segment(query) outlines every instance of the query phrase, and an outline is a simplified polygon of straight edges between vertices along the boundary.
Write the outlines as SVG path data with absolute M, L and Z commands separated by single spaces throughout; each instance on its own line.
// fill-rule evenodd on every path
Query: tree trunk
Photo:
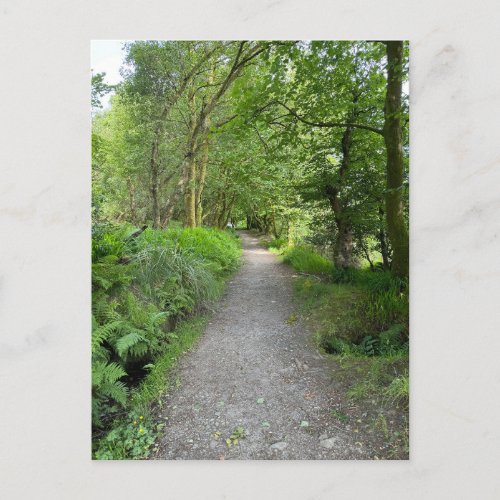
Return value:
M 392 262 L 392 271 L 399 276 L 408 276 L 409 270 L 409 245 L 408 230 L 405 223 L 402 198 L 403 180 L 403 150 L 402 146 L 401 109 L 403 51 L 403 41 L 387 41 L 386 45 L 387 49 L 387 62 L 388 66 L 386 99 L 384 112 L 385 118 L 383 133 L 387 151 L 387 189 L 385 197 L 387 229 L 393 253 Z
M 181 80 L 180 84 L 176 91 L 172 94 L 168 95 L 158 119 L 153 135 L 153 139 L 151 147 L 150 170 L 150 190 L 152 198 L 152 209 L 153 227 L 157 228 L 161 227 L 161 217 L 158 197 L 159 189 L 160 163 L 159 152 L 159 145 L 162 138 L 166 121 L 175 105 L 198 72 L 201 67 L 205 64 L 216 50 L 216 47 L 211 48 L 190 70 Z
M 336 267 L 345 269 L 354 265 L 353 252 L 353 234 L 351 225 L 344 219 L 339 219 L 337 222 L 337 236 L 334 247 L 334 262 Z
M 136 206 L 135 191 L 135 187 L 130 177 L 128 177 L 127 180 L 127 186 L 129 194 L 130 219 L 130 223 L 134 224 L 136 220 Z
M 150 189 L 152 200 L 152 209 L 153 227 L 157 230 L 160 226 L 160 213 L 158 196 L 159 188 L 159 136 L 156 136 L 154 142 L 153 140 L 150 164 Z
M 195 120 L 193 128 L 188 141 L 187 153 L 181 165 L 181 177 L 171 197 L 167 201 L 163 223 L 164 227 L 169 222 L 175 209 L 175 205 L 183 193 L 187 182 L 191 173 L 192 165 L 199 147 L 198 138 L 206 132 L 207 120 L 221 99 L 245 67 L 247 65 L 267 48 L 258 43 L 251 45 L 245 52 L 245 46 L 247 42 L 241 41 L 239 45 L 239 49 L 227 74 L 215 94 L 202 106 L 199 114 L 197 120 Z M 191 218 L 191 209 L 194 204 L 190 204 L 188 211 Z
M 222 201 L 222 205 L 221 210 L 217 218 L 217 226 L 220 230 L 224 228 L 224 223 L 226 211 L 227 203 L 227 199 L 225 191 L 221 193 Z
M 171 194 L 167 200 L 165 207 L 163 219 L 161 226 L 166 227 L 172 218 L 177 203 L 183 194 L 184 192 L 184 188 L 186 184 L 188 179 L 188 175 L 191 164 L 194 160 L 194 154 L 192 151 L 187 153 L 182 163 L 182 172 L 176 186 Z
M 329 200 L 334 215 L 337 231 L 337 235 L 334 246 L 334 262 L 336 267 L 343 268 L 351 267 L 354 265 L 353 250 L 353 235 L 352 226 L 346 214 L 341 198 L 341 194 L 346 175 L 350 165 L 350 152 L 352 144 L 353 127 L 347 127 L 344 132 L 341 145 L 342 151 L 342 158 L 339 170 L 339 180 L 337 186 L 328 185 L 326 188 L 326 194 Z
M 271 222 L 273 234 L 276 239 L 277 239 L 280 237 L 280 233 L 278 233 L 277 229 L 275 215 L 273 211 Z
M 225 229 L 227 226 L 231 218 L 231 213 L 235 202 L 236 196 L 237 195 L 233 195 L 229 203 L 227 208 L 226 215 L 223 226 L 221 229 Z
M 209 149 L 209 140 L 208 133 L 204 140 L 202 147 L 202 151 L 200 160 L 199 171 L 197 182 L 196 198 L 195 202 L 196 218 L 196 226 L 202 226 L 203 214 L 202 197 L 205 184 L 207 170 Z
M 196 227 L 196 159 L 193 150 L 190 157 L 190 161 L 187 163 L 186 180 L 187 178 L 185 196 L 185 209 L 186 227 Z M 190 114 L 190 134 L 193 135 L 194 133 L 196 121 L 195 112 L 195 103 L 194 90 L 189 94 L 188 106 Z
M 379 210 L 379 214 L 381 218 L 380 223 L 380 228 L 377 236 L 379 240 L 383 262 L 383 266 L 384 270 L 389 270 L 390 268 L 389 252 L 386 237 L 384 225 L 383 223 L 385 214 L 383 209 L 380 206 Z

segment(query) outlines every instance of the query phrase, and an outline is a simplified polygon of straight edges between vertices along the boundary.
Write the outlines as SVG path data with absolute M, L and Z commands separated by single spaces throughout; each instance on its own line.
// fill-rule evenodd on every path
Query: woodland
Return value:
M 93 457 L 97 459 L 149 458 L 165 424 L 154 417 L 162 395 L 171 384 L 167 373 L 203 332 L 206 319 L 224 292 L 225 283 L 241 266 L 240 229 L 258 236 L 264 246 L 299 273 L 295 289 L 298 312 L 313 335 L 319 349 L 339 362 L 339 374 L 351 381 L 344 397 L 363 406 L 368 399 L 377 401 L 370 426 L 387 444 L 392 457 L 403 458 L 408 454 L 409 248 L 409 146 L 408 43 L 401 41 L 136 41 L 123 44 L 122 82 L 116 86 L 107 85 L 105 73 L 92 74 L 92 414 Z M 337 410 L 333 416 L 344 425 L 349 412 Z M 111 92 L 111 105 L 104 109 L 100 99 Z

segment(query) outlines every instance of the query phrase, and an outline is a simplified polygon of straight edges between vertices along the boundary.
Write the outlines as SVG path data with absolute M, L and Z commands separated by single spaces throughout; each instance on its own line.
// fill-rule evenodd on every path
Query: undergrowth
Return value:
M 327 259 L 308 247 L 304 246 L 295 246 L 286 248 L 283 253 L 283 262 L 291 265 L 295 269 L 300 272 L 311 274 L 328 275 L 332 273 L 333 269 L 333 264 Z
M 187 321 L 182 320 L 210 309 L 210 305 L 222 292 L 224 280 L 238 265 L 241 249 L 237 238 L 227 232 L 204 228 L 155 230 L 147 229 L 139 234 L 132 226 L 102 223 L 93 227 L 92 243 L 92 416 L 94 457 L 98 459 L 145 458 L 159 428 L 150 419 L 149 408 L 166 387 L 165 375 L 179 354 L 190 347 L 202 330 L 201 318 L 197 317 Z
M 319 276 L 303 276 L 295 279 L 294 288 L 301 307 L 302 319 L 313 334 L 317 346 L 338 361 L 336 375 L 344 385 L 347 399 L 354 404 L 361 404 L 371 408 L 378 408 L 374 422 L 374 429 L 385 434 L 392 428 L 387 440 L 395 456 L 406 456 L 408 451 L 409 361 L 409 291 L 408 282 L 380 269 L 338 269 L 330 262 L 323 264 L 325 259 L 311 248 L 283 246 L 281 252 L 284 256 L 284 261 L 299 271 Z M 390 412 L 397 417 L 386 417 Z M 320 261 L 320 265 L 310 264 Z

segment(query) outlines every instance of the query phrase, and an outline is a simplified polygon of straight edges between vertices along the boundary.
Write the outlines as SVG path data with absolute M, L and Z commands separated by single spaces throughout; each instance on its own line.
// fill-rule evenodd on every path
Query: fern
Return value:
M 100 426 L 102 422 L 101 417 L 106 400 L 111 400 L 116 402 L 123 406 L 127 404 L 128 390 L 124 383 L 118 380 L 127 375 L 125 371 L 119 364 L 93 360 L 92 367 L 92 390 L 93 394 L 92 403 L 92 420 L 94 425 Z
M 116 320 L 120 319 L 120 314 L 116 310 L 118 303 L 115 301 L 109 301 L 106 295 L 101 293 L 93 293 L 93 299 L 92 310 L 94 315 L 97 322 L 102 323 Z
M 124 327 L 124 323 L 122 320 L 118 320 L 101 326 L 97 326 L 92 332 L 92 353 L 95 353 L 97 348 L 105 341 L 109 340 L 112 334 L 120 331 Z
M 369 335 L 363 338 L 361 344 L 360 343 L 361 348 L 364 353 L 365 354 L 369 356 L 373 356 L 378 352 L 379 340 Z
M 92 404 L 93 426 L 104 428 L 115 418 L 118 407 L 127 405 L 127 386 L 132 378 L 123 379 L 134 364 L 150 366 L 164 350 L 168 343 L 177 342 L 177 337 L 168 331 L 165 324 L 168 317 L 176 319 L 207 305 L 219 295 L 221 289 L 219 277 L 236 267 L 240 252 L 237 241 L 225 233 L 205 229 L 187 230 L 179 228 L 162 231 L 145 230 L 139 237 L 124 243 L 124 238 L 134 230 L 130 226 L 102 223 L 93 227 L 92 282 Z M 126 265 L 118 261 L 125 253 L 130 259 Z
M 102 395 L 106 396 L 113 399 L 117 402 L 123 406 L 125 406 L 127 400 L 128 392 L 127 388 L 123 382 L 116 381 L 118 382 L 107 382 L 103 383 L 100 387 L 100 391 Z
M 131 331 L 123 336 L 117 339 L 115 346 L 116 350 L 118 354 L 121 358 L 126 359 L 128 354 L 138 357 L 144 355 L 147 351 L 148 343 L 147 339 L 136 331 Z
M 165 312 L 160 312 L 150 315 L 149 317 L 146 324 L 146 328 L 148 332 L 155 333 L 156 329 L 160 327 L 168 316 L 169 315 Z
M 97 387 L 105 382 L 112 383 L 118 380 L 126 375 L 125 369 L 115 362 L 111 363 L 107 363 L 98 361 L 93 363 L 92 372 L 92 384 Z

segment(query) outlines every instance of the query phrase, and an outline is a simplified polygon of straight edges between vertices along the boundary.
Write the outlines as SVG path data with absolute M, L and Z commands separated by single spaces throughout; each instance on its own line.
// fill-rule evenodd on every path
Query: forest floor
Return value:
M 386 458 L 383 433 L 373 432 L 373 426 L 363 424 L 371 411 L 362 407 L 350 408 L 346 396 L 345 377 L 336 377 L 338 366 L 333 358 L 318 352 L 296 311 L 292 283 L 297 276 L 295 271 L 279 261 L 277 257 L 260 246 L 258 238 L 247 232 L 239 232 L 243 245 L 243 263 L 241 269 L 230 281 L 225 294 L 197 346 L 181 358 L 173 377 L 176 382 L 162 402 L 159 418 L 167 424 L 152 459 L 369 459 Z

